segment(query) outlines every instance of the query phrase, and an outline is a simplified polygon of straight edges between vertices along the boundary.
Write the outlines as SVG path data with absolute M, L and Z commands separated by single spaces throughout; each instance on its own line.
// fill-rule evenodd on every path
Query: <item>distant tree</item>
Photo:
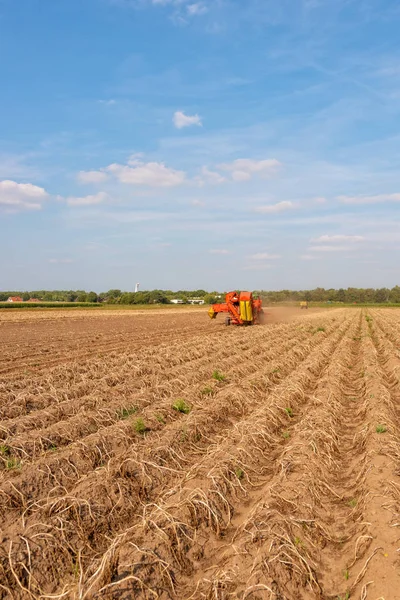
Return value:
M 395 303 L 400 303 L 400 287 L 398 286 L 396 286 L 390 290 L 389 298 L 390 302 Z
M 87 302 L 87 296 L 86 292 L 80 292 L 77 297 L 76 301 L 80 303 L 83 302 Z
M 375 292 L 375 302 L 378 303 L 384 303 L 388 301 L 390 294 L 389 290 L 386 288 L 380 288 L 382 289 L 377 289 Z
M 207 294 L 204 296 L 204 300 L 205 304 L 213 304 L 221 302 L 221 300 L 215 293 L 213 294 Z
M 25 291 L 22 295 L 22 299 L 25 301 L 28 301 L 29 300 L 31 296 L 30 297 L 30 293 L 26 292 Z
M 87 299 L 86 301 L 91 303 L 95 303 L 98 301 L 98 297 L 96 293 L 92 291 L 87 294 Z

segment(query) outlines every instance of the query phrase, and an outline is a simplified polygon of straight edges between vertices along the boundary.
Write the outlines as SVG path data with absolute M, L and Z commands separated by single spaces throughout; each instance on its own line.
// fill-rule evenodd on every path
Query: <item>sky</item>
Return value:
M 309 289 L 317 287 L 392 287 L 400 283 L 400 4 L 393 0 L 89 0 L 0 0 L 0 289 L 5 290 L 59 289 L 132 290 L 138 281 L 142 289 Z

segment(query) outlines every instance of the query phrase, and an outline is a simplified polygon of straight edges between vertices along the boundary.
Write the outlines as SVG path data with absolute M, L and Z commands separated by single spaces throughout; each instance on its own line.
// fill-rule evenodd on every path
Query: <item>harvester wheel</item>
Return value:
M 225 320 L 225 325 L 227 326 L 231 325 L 231 319 L 230 317 L 226 317 Z

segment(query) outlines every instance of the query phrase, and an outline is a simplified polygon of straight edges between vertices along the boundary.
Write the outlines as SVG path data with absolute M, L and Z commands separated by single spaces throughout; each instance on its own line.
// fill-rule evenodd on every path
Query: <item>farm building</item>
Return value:
M 23 302 L 23 299 L 21 297 L 17 296 L 10 296 L 7 301 L 8 302 Z
M 189 298 L 188 300 L 189 304 L 196 305 L 203 305 L 205 302 L 203 298 Z
M 171 299 L 171 303 L 176 304 L 184 304 L 183 300 L 181 299 Z
M 31 298 L 26 302 L 35 303 L 40 302 L 40 300 L 36 298 Z

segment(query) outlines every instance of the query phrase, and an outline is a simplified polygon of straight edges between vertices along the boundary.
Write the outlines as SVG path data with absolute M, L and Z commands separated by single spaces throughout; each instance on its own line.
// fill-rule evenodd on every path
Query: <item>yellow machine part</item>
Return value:
M 240 301 L 240 317 L 242 321 L 252 322 L 253 320 L 253 314 L 251 301 L 247 300 L 248 301 Z
M 209 310 L 208 309 L 208 314 L 210 317 L 212 319 L 216 318 L 217 314 L 214 310 L 212 306 L 211 306 Z

